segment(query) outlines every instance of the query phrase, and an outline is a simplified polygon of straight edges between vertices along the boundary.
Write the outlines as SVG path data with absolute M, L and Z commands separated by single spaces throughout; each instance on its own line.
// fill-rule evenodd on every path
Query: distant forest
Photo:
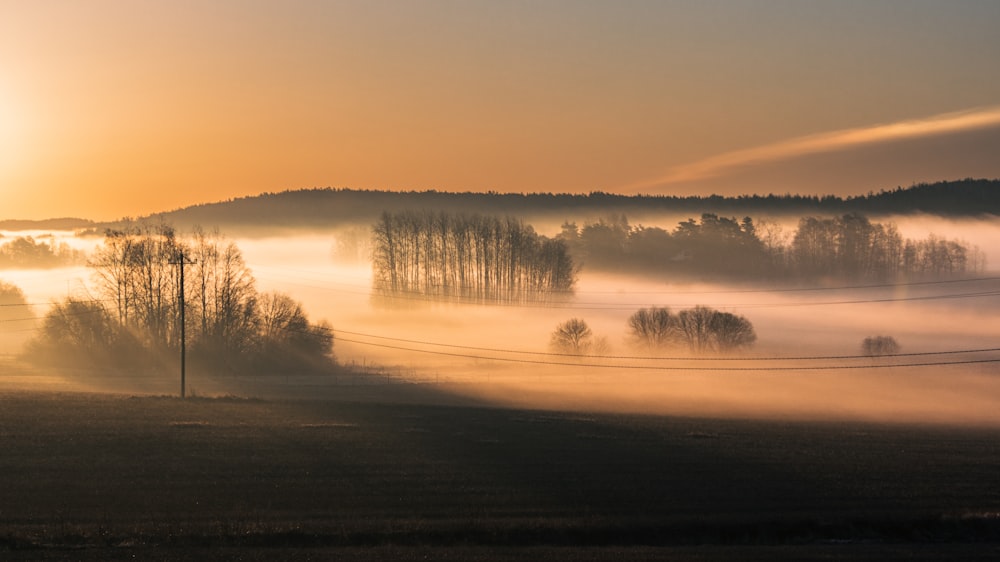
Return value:
M 831 218 L 801 217 L 794 231 L 787 233 L 775 222 L 722 217 L 710 213 L 678 223 L 671 231 L 657 227 L 632 226 L 623 214 L 582 225 L 567 221 L 554 239 L 539 235 L 517 218 L 425 212 L 384 213 L 371 232 L 373 287 L 379 295 L 462 297 L 484 302 L 514 301 L 571 293 L 578 269 L 634 273 L 688 279 L 739 281 L 773 280 L 894 282 L 904 280 L 937 280 L 978 274 L 985 270 L 985 255 L 974 245 L 933 235 L 917 240 L 902 237 L 894 224 L 873 221 L 855 212 Z
M 871 281 L 887 281 L 946 278 L 981 273 L 985 268 L 985 257 L 979 249 L 966 243 L 931 235 L 922 240 L 904 239 L 893 224 L 874 222 L 855 212 L 832 218 L 802 217 L 793 233 L 783 233 L 780 226 L 768 221 L 755 222 L 750 216 L 737 219 L 706 213 L 699 220 L 689 219 L 680 223 L 671 231 L 656 227 L 631 226 L 624 215 L 579 226 L 573 222 L 564 223 L 557 239 L 565 242 L 575 263 L 592 270 L 640 272 L 694 278 L 737 280 L 781 279 Z
M 85 253 L 70 247 L 65 243 L 59 243 L 49 240 L 37 240 L 31 236 L 21 236 L 11 239 L 0 238 L 0 269 L 11 268 L 48 268 L 61 267 L 84 263 L 86 259 Z
M 873 216 L 920 213 L 960 217 L 1000 215 L 1000 180 L 967 179 L 884 190 L 854 197 L 790 195 L 701 196 L 618 195 L 597 191 L 583 195 L 543 193 L 455 193 L 430 190 L 402 192 L 327 188 L 282 191 L 194 206 L 149 216 L 143 219 L 169 223 L 181 228 L 220 227 L 231 234 L 263 229 L 327 228 L 347 224 L 374 224 L 385 210 L 392 213 L 410 210 L 429 210 L 468 214 L 485 213 L 518 217 L 529 222 L 545 218 L 563 221 L 620 214 L 639 219 L 654 215 L 675 214 L 694 216 L 709 213 L 720 215 L 787 216 L 821 215 L 830 217 L 851 213 Z M 122 226 L 122 222 L 91 224 L 95 234 L 102 235 L 105 228 Z M 15 221 L 20 228 L 40 228 L 29 221 Z M 0 221 L 0 229 L 14 229 L 10 221 Z

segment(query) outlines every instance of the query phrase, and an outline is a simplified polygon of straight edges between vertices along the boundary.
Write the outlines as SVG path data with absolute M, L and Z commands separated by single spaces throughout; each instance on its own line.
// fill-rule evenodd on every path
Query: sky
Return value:
M 1000 33 L 1000 1 L 847 0 L 605 1 L 579 0 L 409 0 L 405 1 L 113 0 L 0 0 L 0 219 L 75 216 L 103 221 L 270 191 L 330 186 L 368 189 L 527 192 L 694 194 L 811 193 L 848 195 L 946 179 L 1000 176 Z

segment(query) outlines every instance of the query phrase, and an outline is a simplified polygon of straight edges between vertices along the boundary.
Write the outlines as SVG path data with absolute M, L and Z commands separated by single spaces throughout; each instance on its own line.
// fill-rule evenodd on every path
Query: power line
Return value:
M 791 356 L 750 357 L 658 357 L 615 355 L 598 355 L 529 351 L 471 346 L 391 337 L 331 328 L 327 328 L 329 332 L 407 343 L 497 353 L 505 353 L 560 357 L 574 357 L 592 359 L 636 360 L 669 361 L 752 361 L 827 360 L 872 359 L 872 356 L 864 355 Z M 981 348 L 983 349 L 953 350 L 930 352 L 919 352 L 888 354 L 880 356 L 885 358 L 967 354 L 993 352 L 1000 351 L 1000 348 Z
M 653 306 L 678 308 L 691 305 L 686 303 L 567 303 L 563 304 L 544 301 L 532 302 L 489 302 L 484 300 L 458 296 L 424 297 L 413 297 L 389 294 L 372 294 L 380 298 L 410 300 L 438 303 L 470 304 L 474 305 L 577 310 L 603 310 L 620 311 Z M 815 301 L 783 303 L 710 303 L 713 307 L 722 308 L 783 308 L 840 305 L 887 303 L 892 302 L 923 301 L 989 297 L 1000 296 L 1000 290 L 979 292 L 909 297 L 891 297 L 879 299 L 866 299 L 827 301 Z
M 734 289 L 688 290 L 630 291 L 615 290 L 611 291 L 590 291 L 547 289 L 538 289 L 531 292 L 571 296 L 580 295 L 672 295 L 731 294 L 751 294 L 788 293 L 877 289 L 895 289 L 909 287 L 914 287 L 995 281 L 1000 281 L 1000 275 L 991 277 L 970 277 L 958 279 L 941 279 L 933 281 L 910 281 L 898 283 L 884 283 L 861 285 L 840 285 L 829 287 L 778 287 L 763 289 Z M 283 276 L 321 283 L 329 283 L 368 291 L 372 290 L 370 285 L 362 285 L 351 283 L 332 282 L 325 279 L 313 279 L 284 274 Z M 464 290 L 475 289 L 475 287 L 459 285 L 433 285 L 439 288 L 445 289 Z M 425 292 L 409 289 L 397 289 L 396 292 L 421 296 L 425 296 Z M 281 271 L 298 271 L 302 273 L 319 273 L 302 269 L 282 268 Z M 277 268 L 266 266 L 256 266 L 256 268 L 273 269 Z M 303 285 L 308 287 L 327 288 L 315 285 Z
M 14 303 L 0 304 L 0 307 L 20 307 L 43 306 L 52 306 L 59 303 L 55 302 L 46 302 L 44 303 Z M 117 300 L 112 298 L 104 299 L 96 299 L 89 298 L 85 299 L 70 299 L 71 302 L 113 302 Z
M 483 356 L 440 351 L 426 350 L 340 338 L 338 341 L 389 349 L 443 356 L 492 361 L 540 365 L 616 369 L 674 371 L 703 372 L 744 372 L 789 371 L 841 370 L 856 369 L 921 367 L 993 363 L 1000 363 L 1000 358 L 939 362 L 926 362 L 895 364 L 805 366 L 787 367 L 687 367 L 654 365 L 650 366 L 638 365 L 614 365 L 593 363 L 549 361 L 526 359 Z
M 303 286 L 345 294 L 352 294 L 384 299 L 426 302 L 431 303 L 513 307 L 518 308 L 533 308 L 579 310 L 631 310 L 651 306 L 674 307 L 691 306 L 688 304 L 666 303 L 560 302 L 546 300 L 492 301 L 464 295 L 430 295 L 414 290 L 400 290 L 399 294 L 378 291 L 370 288 L 366 291 L 350 291 L 322 285 L 296 283 Z M 1000 289 L 976 292 L 904 297 L 890 297 L 874 299 L 772 303 L 712 303 L 712 306 L 723 308 L 779 308 L 881 303 L 915 301 L 943 300 L 1000 296 Z
M 705 290 L 685 290 L 629 291 L 612 290 L 606 291 L 586 291 L 551 289 L 539 289 L 532 292 L 574 295 L 585 294 L 626 294 L 635 295 L 658 294 L 676 295 L 695 294 L 727 294 L 782 293 L 853 290 L 884 288 L 899 288 L 921 286 L 992 281 L 999 281 L 1000 277 L 985 277 L 889 283 L 831 286 L 795 287 L 780 287 L 761 289 L 727 289 Z M 457 289 L 475 289 L 475 287 L 467 286 L 452 286 L 439 284 L 434 287 L 451 287 Z
M 44 320 L 49 316 L 45 316 L 37 316 L 21 318 L 7 319 L 0 319 L 0 322 L 8 323 L 13 322 Z M 84 311 L 73 312 L 63 311 L 58 314 L 61 316 L 82 316 L 102 312 L 98 310 L 86 310 Z
M 676 295 L 699 294 L 755 294 L 831 291 L 872 289 L 881 288 L 897 288 L 995 281 L 1000 281 L 1000 276 L 981 277 L 919 281 L 831 286 L 795 287 L 781 287 L 761 289 L 692 290 L 623 291 L 598 291 L 594 290 L 588 291 L 575 290 L 541 289 L 531 292 L 569 295 L 598 294 L 621 294 L 636 295 L 659 294 Z M 362 289 L 370 289 L 371 286 L 345 283 L 334 283 L 340 285 Z M 459 290 L 476 288 L 471 286 L 452 286 L 439 284 L 434 287 L 448 287 Z M 303 273 L 318 273 L 313 271 L 291 268 L 283 268 L 282 271 L 297 271 Z M 410 290 L 398 290 L 402 292 L 423 295 L 422 291 Z M 268 266 L 256 266 L 265 269 L 276 269 Z

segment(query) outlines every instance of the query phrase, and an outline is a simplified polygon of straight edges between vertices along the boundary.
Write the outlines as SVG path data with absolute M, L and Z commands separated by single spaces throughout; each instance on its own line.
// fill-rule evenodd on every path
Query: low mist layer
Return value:
M 600 274 L 583 267 L 572 297 L 563 301 L 486 306 L 458 301 L 436 302 L 417 295 L 402 294 L 389 301 L 372 299 L 372 267 L 364 260 L 334 262 L 339 246 L 335 232 L 317 232 L 308 236 L 235 239 L 260 292 L 281 291 L 297 299 L 311 322 L 328 322 L 333 330 L 336 358 L 358 376 L 305 381 L 288 372 L 286 381 L 336 396 L 341 385 L 419 383 L 443 395 L 462 395 L 478 401 L 542 408 L 561 408 L 693 415 L 839 419 L 852 418 L 908 422 L 999 423 L 997 352 L 953 353 L 998 347 L 1000 327 L 996 322 L 1000 281 L 989 271 L 978 281 L 952 280 L 880 286 L 843 284 L 819 287 L 681 282 L 667 277 Z M 755 346 L 718 357 L 696 357 L 683 346 L 651 354 L 633 344 L 627 321 L 639 308 L 656 306 L 678 311 L 701 305 L 747 318 L 756 332 Z M 93 270 L 83 266 L 39 270 L 4 270 L 0 279 L 23 288 L 27 307 L 4 322 L 4 353 L 13 353 L 33 334 L 52 301 L 93 293 Z M 58 375 L 7 362 L 3 386 L 175 392 L 175 381 L 142 381 L 69 372 Z M 1000 237 L 1000 225 L 917 217 L 895 220 L 904 236 L 925 236 L 932 231 L 963 239 L 995 254 L 991 241 Z M 560 356 L 549 345 L 557 324 L 579 317 L 606 344 L 594 357 Z M 863 356 L 862 341 L 869 336 L 891 336 L 904 354 L 935 354 L 883 358 Z M 255 392 L 251 385 L 191 380 L 191 384 L 205 392 Z M 987 264 L 1000 263 L 991 253 Z

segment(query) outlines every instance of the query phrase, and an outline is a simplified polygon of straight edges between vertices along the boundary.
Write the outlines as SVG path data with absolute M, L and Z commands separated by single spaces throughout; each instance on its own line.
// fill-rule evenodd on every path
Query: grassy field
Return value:
M 103 394 L 7 391 L 0 396 L 0 558 L 7 560 L 199 559 L 288 560 L 339 559 L 560 560 L 641 559 L 746 560 L 781 558 L 812 559 L 996 559 L 1000 554 L 1000 429 L 924 425 L 707 419 L 495 408 L 426 390 L 416 398 L 401 388 L 340 388 L 338 396 L 319 400 L 191 399 Z

